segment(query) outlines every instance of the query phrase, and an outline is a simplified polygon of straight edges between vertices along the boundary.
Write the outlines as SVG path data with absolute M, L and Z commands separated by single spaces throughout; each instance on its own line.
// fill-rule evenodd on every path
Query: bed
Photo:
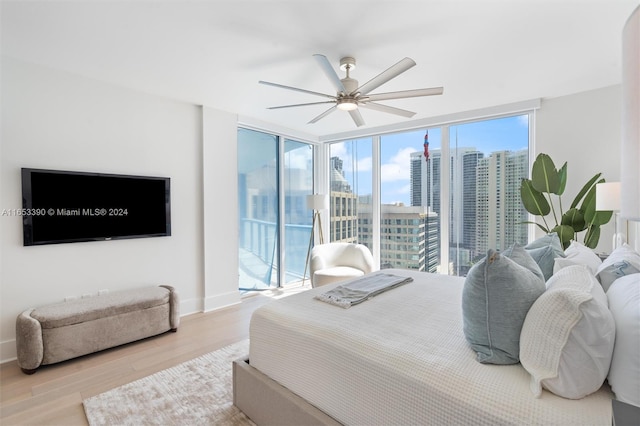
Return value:
M 234 365 L 234 403 L 258 424 L 346 424 L 361 425 L 464 424 L 485 425 L 507 424 L 610 425 L 612 392 L 606 383 L 598 391 L 579 400 L 561 398 L 545 390 L 540 398 L 535 398 L 530 388 L 530 376 L 521 365 L 491 365 L 478 363 L 462 332 L 461 296 L 464 278 L 400 270 L 387 270 L 393 274 L 412 277 L 413 281 L 377 296 L 347 310 L 315 299 L 315 295 L 325 292 L 340 284 L 331 284 L 274 301 L 256 310 L 251 319 L 249 360 L 238 360 Z

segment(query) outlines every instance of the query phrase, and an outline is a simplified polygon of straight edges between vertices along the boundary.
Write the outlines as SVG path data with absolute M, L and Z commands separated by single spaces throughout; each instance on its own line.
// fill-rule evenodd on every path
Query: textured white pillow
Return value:
M 618 400 L 640 407 L 640 274 L 634 274 L 620 278 L 613 283 L 606 294 L 609 300 L 609 308 L 615 321 L 616 329 L 616 336 L 612 361 L 608 377 L 608 381 Z
M 553 273 L 557 273 L 562 268 L 573 265 L 582 265 L 587 266 L 594 276 L 602 263 L 601 259 L 590 249 L 577 241 L 572 241 L 569 247 L 565 251 L 566 258 L 555 258 Z
M 572 399 L 579 399 L 598 390 L 606 378 L 610 366 L 615 336 L 615 326 L 613 316 L 606 307 L 588 292 L 572 288 L 559 288 L 547 291 L 534 302 L 524 321 L 520 341 L 520 359 L 522 366 L 532 375 L 530 387 L 536 397 L 540 397 L 543 387 L 557 395 Z
M 620 247 L 616 248 L 602 263 L 597 270 L 596 275 L 604 290 L 607 291 L 612 283 L 622 276 L 629 275 L 640 272 L 640 254 L 626 243 Z
M 596 278 L 585 265 L 571 265 L 562 269 L 555 274 L 547 281 L 546 286 L 547 290 L 566 288 L 572 288 L 590 293 L 594 298 L 605 306 L 608 306 L 608 302 L 607 297 L 602 287 Z

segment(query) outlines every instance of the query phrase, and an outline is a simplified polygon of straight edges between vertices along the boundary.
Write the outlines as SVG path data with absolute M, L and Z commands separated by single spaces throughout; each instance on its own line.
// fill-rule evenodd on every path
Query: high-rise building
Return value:
M 418 206 L 427 207 L 427 211 L 431 213 L 425 217 L 425 224 L 427 231 L 425 234 L 426 261 L 428 265 L 426 269 L 429 272 L 436 272 L 440 261 L 440 249 L 441 245 L 440 234 L 440 159 L 441 155 L 439 150 L 431 151 L 427 162 L 423 152 L 415 152 L 410 154 L 410 193 L 411 205 L 416 207 Z
M 440 150 L 435 150 L 430 153 L 429 161 L 425 161 L 424 152 L 415 152 L 410 154 L 410 198 L 412 206 L 426 206 L 436 213 L 440 214 L 440 159 L 441 155 Z
M 344 176 L 343 167 L 342 169 L 343 161 L 338 157 L 333 157 L 330 159 L 331 169 L 330 167 L 331 176 L 330 183 L 331 187 L 330 196 L 330 241 L 358 242 L 358 210 L 357 195 L 353 193 L 350 185 Z
M 520 180 L 528 174 L 528 150 L 519 151 L 502 151 L 494 152 L 488 157 L 481 159 L 478 163 L 477 172 L 476 207 L 477 211 L 476 216 L 477 225 L 476 230 L 476 254 L 481 255 L 491 248 L 498 250 L 504 250 L 515 242 L 526 243 L 528 236 L 528 228 L 522 223 L 528 220 L 528 214 L 522 204 L 520 196 Z
M 476 200 L 477 184 L 477 166 L 479 162 L 485 155 L 477 150 L 472 150 L 463 153 L 460 157 L 460 175 L 461 199 L 457 201 L 460 203 L 461 207 L 458 211 L 458 224 L 461 228 L 457 241 L 461 242 L 462 247 L 469 252 L 467 261 L 457 263 L 460 265 L 470 266 L 472 260 L 475 255 L 477 219 L 477 204 Z
M 454 270 L 461 271 L 461 267 L 466 268 L 470 266 L 470 260 L 475 249 L 476 221 L 476 164 L 485 155 L 474 148 L 463 147 L 452 150 L 449 157 L 450 167 L 449 232 L 450 258 L 454 264 Z M 412 205 L 428 206 L 438 215 L 442 214 L 441 209 L 441 150 L 432 150 L 428 161 L 426 161 L 423 152 L 412 153 L 410 157 L 410 188 Z
M 475 203 L 467 201 L 475 199 L 476 179 L 476 167 L 478 159 L 484 157 L 482 153 L 473 148 L 462 147 L 451 151 L 450 158 L 450 174 L 451 178 L 450 187 L 450 223 L 449 236 L 450 242 L 454 242 L 466 248 L 472 248 L 468 245 L 471 239 L 468 234 L 475 233 L 475 221 L 467 219 L 475 217 Z
M 379 226 L 380 232 L 380 262 L 381 268 L 391 268 L 410 269 L 419 271 L 436 272 L 438 264 L 438 250 L 433 250 L 437 237 L 437 227 L 438 219 L 436 213 L 428 211 L 426 207 L 420 206 L 407 206 L 401 203 L 397 204 L 381 204 L 381 224 L 373 224 L 371 204 L 365 197 L 360 200 L 359 218 L 359 242 L 372 248 L 373 226 Z
M 423 172 L 423 165 L 426 169 L 426 162 L 422 152 L 414 152 L 410 154 L 410 206 L 423 206 L 422 200 Z

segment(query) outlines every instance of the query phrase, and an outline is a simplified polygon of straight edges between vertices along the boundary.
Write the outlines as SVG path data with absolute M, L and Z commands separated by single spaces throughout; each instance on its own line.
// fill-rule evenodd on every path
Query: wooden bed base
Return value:
M 325 425 L 336 426 L 340 423 L 302 398 L 251 366 L 248 359 L 242 358 L 233 362 L 233 403 L 237 407 L 254 422 L 259 426 L 268 425 L 289 425 L 293 426 L 306 425 Z

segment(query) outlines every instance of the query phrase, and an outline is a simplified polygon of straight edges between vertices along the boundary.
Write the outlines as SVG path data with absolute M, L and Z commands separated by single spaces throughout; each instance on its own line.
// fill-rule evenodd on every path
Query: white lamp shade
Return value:
M 598 183 L 596 186 L 596 211 L 619 211 L 621 204 L 621 182 L 612 182 L 610 183 Z
M 620 214 L 623 219 L 635 221 L 640 221 L 640 5 L 634 11 L 626 23 L 623 32 L 622 71 L 622 91 L 623 95 L 622 114 L 621 167 L 621 191 L 623 195 Z
M 329 198 L 327 194 L 313 194 L 307 196 L 307 208 L 313 210 L 329 210 Z

